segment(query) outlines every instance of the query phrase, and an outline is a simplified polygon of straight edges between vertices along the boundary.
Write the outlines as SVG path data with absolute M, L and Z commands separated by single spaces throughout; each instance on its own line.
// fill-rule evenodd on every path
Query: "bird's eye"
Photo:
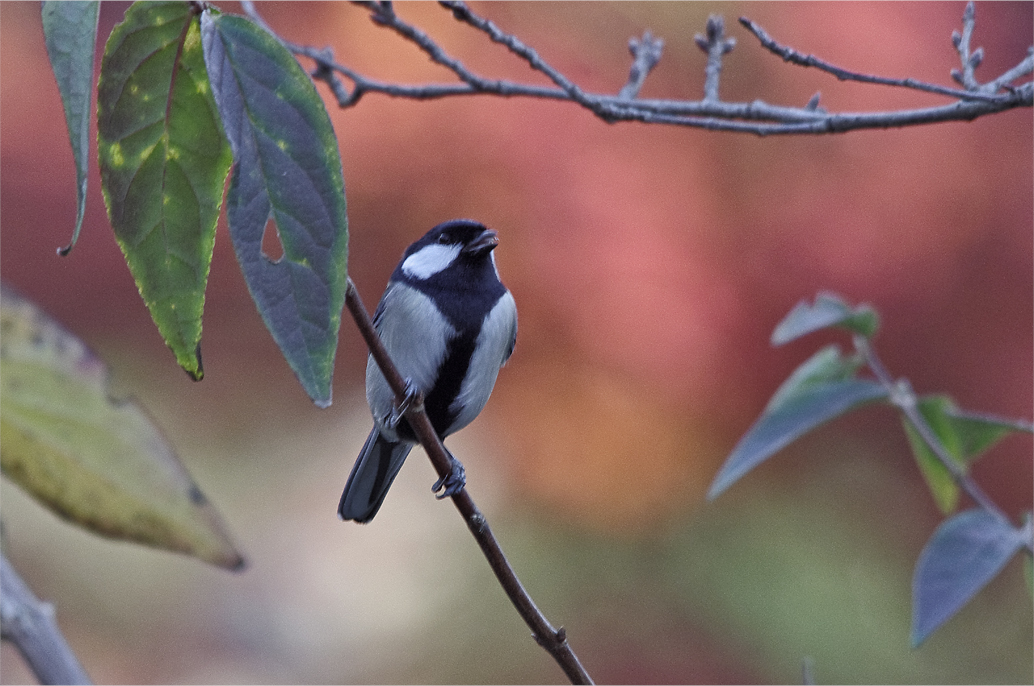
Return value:
M 451 242 L 451 236 L 447 233 L 441 233 L 438 238 L 438 242 L 444 244 Z

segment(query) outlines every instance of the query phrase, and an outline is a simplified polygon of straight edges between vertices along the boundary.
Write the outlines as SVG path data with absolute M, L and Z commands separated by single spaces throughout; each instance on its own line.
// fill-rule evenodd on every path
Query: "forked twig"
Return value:
M 953 98 L 954 102 L 939 106 L 879 112 L 831 112 L 819 107 L 817 94 L 801 107 L 776 106 L 759 100 L 748 102 L 726 102 L 718 96 L 723 55 L 730 51 L 735 39 L 717 35 L 724 26 L 716 16 L 708 20 L 706 36 L 698 36 L 698 42 L 707 54 L 703 99 L 697 100 L 643 99 L 637 97 L 647 76 L 660 59 L 662 41 L 648 32 L 631 42 L 633 60 L 628 81 L 618 94 L 588 93 L 541 57 L 537 51 L 457 0 L 440 2 L 456 19 L 481 32 L 545 76 L 553 85 L 537 85 L 481 76 L 450 55 L 426 33 L 402 19 L 389 1 L 357 0 L 375 22 L 412 43 L 459 79 L 457 83 L 397 84 L 372 79 L 334 61 L 332 50 L 297 45 L 281 40 L 288 49 L 315 62 L 313 77 L 326 82 L 341 108 L 355 106 L 367 92 L 418 100 L 475 95 L 548 99 L 574 102 L 608 123 L 632 121 L 767 135 L 840 133 L 861 129 L 900 127 L 951 121 L 965 121 L 1019 107 L 1034 107 L 1034 82 L 1012 85 L 1014 81 L 1034 73 L 1034 54 L 1030 50 L 1024 59 L 998 77 L 982 85 L 972 76 L 983 57 L 982 49 L 969 53 L 969 40 L 973 30 L 975 12 L 970 4 L 963 19 L 963 33 L 952 36 L 963 62 L 963 71 L 953 70 L 963 89 L 923 82 L 911 78 L 897 79 L 854 72 L 779 44 L 756 23 L 742 17 L 739 22 L 759 40 L 762 46 L 793 64 L 816 68 L 840 79 L 922 91 Z M 244 12 L 268 29 L 250 0 L 243 0 Z M 352 82 L 349 89 L 338 76 Z

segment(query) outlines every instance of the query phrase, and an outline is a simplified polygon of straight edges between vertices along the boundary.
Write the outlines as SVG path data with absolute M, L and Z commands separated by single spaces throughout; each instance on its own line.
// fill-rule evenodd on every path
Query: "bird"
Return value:
M 373 317 L 374 326 L 401 376 L 407 381 L 408 400 L 421 393 L 426 413 L 441 440 L 470 424 L 484 408 L 494 387 L 500 369 L 511 358 L 517 333 L 517 309 L 513 296 L 500 280 L 494 253 L 499 241 L 497 232 L 472 219 L 456 219 L 439 224 L 407 248 L 391 276 Z M 338 508 L 340 519 L 366 523 L 372 520 L 417 439 L 372 355 L 368 357 L 365 394 L 375 423 L 348 478 Z M 453 470 L 431 487 L 439 499 L 454 495 L 466 486 L 463 465 L 451 455 Z

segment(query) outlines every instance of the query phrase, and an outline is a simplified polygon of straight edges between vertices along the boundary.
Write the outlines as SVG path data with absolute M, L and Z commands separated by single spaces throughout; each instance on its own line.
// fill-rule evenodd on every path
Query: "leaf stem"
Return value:
M 874 348 L 866 337 L 856 334 L 853 339 L 856 350 L 861 354 L 879 382 L 887 389 L 889 401 L 901 410 L 909 422 L 938 459 L 949 472 L 958 485 L 984 510 L 1011 524 L 1010 519 L 983 491 L 979 486 L 949 454 L 923 416 L 918 408 L 915 394 L 907 380 L 894 380 L 876 353 Z

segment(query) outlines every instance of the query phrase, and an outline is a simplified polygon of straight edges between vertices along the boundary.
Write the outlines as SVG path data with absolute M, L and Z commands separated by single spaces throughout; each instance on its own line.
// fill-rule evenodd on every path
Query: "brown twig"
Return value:
M 534 640 L 552 655 L 573 684 L 593 684 L 589 675 L 568 643 L 565 628 L 554 629 L 532 600 L 507 560 L 485 517 L 477 507 L 464 487 L 452 496 L 453 502 L 463 517 L 501 585 L 520 615 L 531 629 Z M 397 404 L 401 406 L 407 395 L 406 383 L 397 370 L 381 341 L 353 282 L 349 279 L 346 294 L 346 305 L 378 366 L 395 394 Z M 452 460 L 432 426 L 421 401 L 408 403 L 405 416 L 428 455 L 439 476 L 444 477 L 452 470 Z

